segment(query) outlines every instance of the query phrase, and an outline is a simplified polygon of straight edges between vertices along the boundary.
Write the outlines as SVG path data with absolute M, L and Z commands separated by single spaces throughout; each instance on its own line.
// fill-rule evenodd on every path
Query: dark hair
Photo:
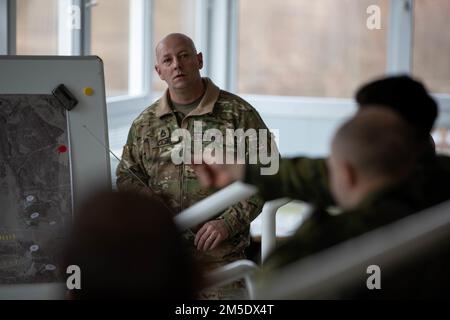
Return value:
M 64 265 L 78 265 L 81 270 L 81 290 L 71 290 L 71 298 L 78 299 L 134 298 L 155 299 L 193 299 L 199 285 L 199 274 L 187 250 L 183 246 L 181 238 L 170 213 L 160 202 L 143 195 L 123 191 L 117 192 L 106 191 L 98 193 L 89 199 L 74 217 L 74 225 L 65 250 Z
M 424 138 L 428 138 L 438 113 L 438 108 L 436 102 L 428 93 L 424 85 L 420 82 L 406 75 L 400 75 L 383 78 L 373 81 L 362 86 L 356 93 L 356 101 L 361 108 L 368 106 L 378 105 L 390 108 L 396 112 L 407 122 L 412 126 L 416 134 Z

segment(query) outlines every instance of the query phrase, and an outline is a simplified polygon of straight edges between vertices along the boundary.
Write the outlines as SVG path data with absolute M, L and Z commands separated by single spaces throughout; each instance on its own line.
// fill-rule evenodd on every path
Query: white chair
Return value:
M 239 260 L 216 269 L 207 274 L 205 278 L 211 287 L 219 287 L 240 279 L 244 279 L 248 293 L 249 299 L 255 299 L 255 283 L 254 275 L 259 270 L 259 266 L 252 261 L 248 260 Z M 287 198 L 280 199 L 266 202 L 261 212 L 262 218 L 261 249 L 261 259 L 263 263 L 268 255 L 276 246 L 276 214 L 279 208 L 290 202 L 291 201 Z
M 450 200 L 434 207 L 407 217 L 357 237 L 338 244 L 330 248 L 312 255 L 286 266 L 269 278 L 265 279 L 264 284 L 259 284 L 254 295 L 255 299 L 333 299 L 340 298 L 339 294 L 341 290 L 356 285 L 365 284 L 369 275 L 364 271 L 371 265 L 381 265 L 388 270 L 392 270 L 408 264 L 413 258 L 417 259 L 428 253 L 431 249 L 441 245 L 447 245 L 450 238 Z M 436 277 L 444 276 L 437 273 Z
M 254 285 L 254 274 L 259 268 L 253 261 L 244 259 L 246 260 L 241 260 L 235 261 L 224 266 L 218 268 L 206 274 L 204 279 L 207 284 L 210 284 L 206 287 L 219 287 L 233 282 L 237 280 L 244 279 L 248 293 L 249 299 L 254 299 L 255 290 Z

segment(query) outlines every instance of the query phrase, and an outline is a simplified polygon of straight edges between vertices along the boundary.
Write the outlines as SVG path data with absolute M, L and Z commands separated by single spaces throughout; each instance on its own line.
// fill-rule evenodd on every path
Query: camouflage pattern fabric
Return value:
M 206 91 L 199 105 L 192 111 L 179 123 L 169 103 L 168 91 L 158 100 L 140 114 L 131 126 L 126 144 L 123 149 L 122 160 L 117 167 L 117 187 L 121 190 L 127 189 L 147 193 L 156 193 L 172 210 L 176 214 L 210 195 L 216 191 L 201 186 L 191 165 L 187 164 L 174 165 L 171 155 L 175 148 L 179 148 L 181 141 L 171 141 L 171 134 L 179 128 L 188 129 L 192 136 L 194 132 L 194 121 L 202 121 L 202 131 L 213 128 L 220 130 L 225 138 L 226 129 L 268 129 L 259 115 L 252 106 L 239 97 L 216 87 L 209 78 L 203 78 L 206 85 Z M 244 250 L 249 244 L 249 229 L 250 223 L 260 212 L 264 202 L 260 195 L 256 195 L 229 208 L 216 218 L 225 220 L 229 234 L 229 238 L 220 244 L 216 249 L 204 252 L 199 251 L 193 246 L 195 235 L 200 226 L 187 231 L 183 235 L 195 256 L 206 270 L 210 270 L 236 260 L 245 258 Z M 151 191 L 144 186 L 142 182 L 151 187 Z M 194 141 L 202 137 L 193 137 Z M 211 142 L 203 142 L 204 146 Z
M 331 194 L 328 179 L 327 158 L 292 157 L 294 158 L 280 158 L 280 168 L 277 174 L 269 176 L 261 176 L 258 165 L 246 164 L 244 183 L 245 182 L 257 187 L 262 197 L 267 201 L 280 198 L 287 197 L 294 199 L 302 200 L 322 208 L 334 206 L 335 202 Z M 434 148 L 431 147 L 425 152 L 414 169 L 413 175 L 419 179 L 425 193 L 425 197 L 431 206 L 447 199 L 447 192 L 438 190 L 432 185 L 445 185 L 447 177 L 450 175 L 450 157 L 443 155 L 436 155 Z
M 296 158 L 282 158 L 280 162 L 278 174 L 262 176 L 258 165 L 247 165 L 244 182 L 257 186 L 262 197 L 267 201 L 284 197 L 301 200 L 321 206 L 329 206 L 334 205 L 334 201 L 329 190 L 328 177 L 328 171 L 326 163 L 326 159 L 322 158 L 294 157 Z
M 315 205 L 316 207 L 325 208 L 336 205 L 329 188 L 328 175 L 328 171 L 325 158 L 292 157 L 294 158 L 281 158 L 278 173 L 274 175 L 261 176 L 258 165 L 246 165 L 246 170 L 244 182 L 256 186 L 264 200 L 267 201 L 284 197 L 301 200 Z M 417 196 L 421 197 L 428 207 L 448 199 L 449 193 L 446 189 L 450 176 L 450 157 L 445 155 L 427 154 L 416 166 L 413 171 L 415 183 L 421 186 L 422 190 L 422 194 Z

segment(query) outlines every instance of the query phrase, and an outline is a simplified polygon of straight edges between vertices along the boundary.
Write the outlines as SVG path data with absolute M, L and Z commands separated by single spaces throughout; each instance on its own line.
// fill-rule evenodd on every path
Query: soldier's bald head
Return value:
M 333 153 L 340 159 L 349 163 L 353 166 L 362 174 L 369 177 L 376 176 L 383 176 L 391 178 L 396 178 L 404 175 L 408 172 L 414 161 L 415 157 L 413 133 L 411 127 L 398 115 L 390 109 L 381 107 L 375 108 L 367 108 L 364 112 L 360 112 L 353 118 L 340 127 L 333 140 Z
M 170 33 L 160 40 L 156 46 L 155 50 L 157 61 L 159 57 L 161 50 L 163 47 L 172 45 L 173 43 L 177 43 L 181 42 L 187 45 L 187 46 L 194 54 L 198 54 L 194 43 L 192 39 L 186 35 L 181 33 Z

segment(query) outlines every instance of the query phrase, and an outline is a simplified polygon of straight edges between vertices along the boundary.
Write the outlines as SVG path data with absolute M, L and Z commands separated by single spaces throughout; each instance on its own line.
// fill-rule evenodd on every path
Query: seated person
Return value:
M 158 200 L 128 192 L 115 192 L 105 191 L 97 194 L 89 199 L 75 216 L 73 228 L 67 243 L 64 255 L 64 266 L 77 265 L 81 271 L 81 289 L 69 290 L 70 299 L 89 299 L 132 298 L 165 300 L 194 299 L 200 286 L 198 270 L 183 246 L 179 233 L 167 209 Z
M 276 249 L 268 258 L 264 266 L 264 271 L 271 271 L 295 261 L 305 256 L 327 248 L 335 244 L 397 220 L 423 209 L 424 203 L 421 194 L 421 188 L 410 177 L 415 161 L 415 155 L 413 147 L 413 133 L 403 120 L 387 108 L 373 108 L 371 112 L 359 114 L 344 124 L 337 132 L 332 143 L 331 155 L 328 161 L 331 191 L 337 203 L 344 211 L 337 215 L 332 215 L 321 209 L 317 209 L 306 223 L 299 228 L 294 236 Z

